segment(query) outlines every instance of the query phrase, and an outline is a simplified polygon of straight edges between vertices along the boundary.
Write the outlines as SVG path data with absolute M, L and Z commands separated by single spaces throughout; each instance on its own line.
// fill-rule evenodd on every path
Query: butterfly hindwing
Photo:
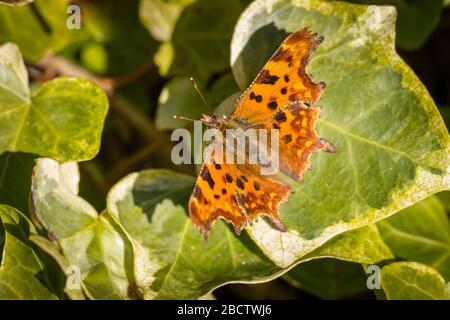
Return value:
M 268 216 L 275 227 L 281 231 L 287 231 L 279 216 L 278 207 L 280 203 L 284 203 L 293 189 L 287 184 L 274 175 L 261 175 L 259 166 L 246 164 L 237 166 L 237 175 L 236 179 L 237 191 L 237 199 L 242 209 L 246 214 L 250 225 L 257 220 L 260 215 Z
M 246 218 L 235 199 L 235 181 L 236 171 L 234 166 L 222 163 L 222 155 L 217 153 L 217 150 L 211 145 L 194 187 L 189 203 L 189 211 L 194 225 L 199 227 L 204 238 L 207 238 L 208 234 L 213 222 L 219 217 L 231 222 L 237 228 L 242 228 L 246 223 Z
M 286 201 L 289 194 L 292 190 L 288 185 L 274 176 L 265 176 L 260 174 L 258 166 L 246 164 L 241 165 L 227 164 L 223 163 L 223 157 L 219 150 L 212 147 L 202 167 L 189 202 L 189 211 L 194 225 L 200 228 L 202 235 L 206 239 L 213 223 L 218 217 L 232 223 L 237 234 L 246 226 L 252 224 L 261 215 L 266 215 L 278 229 L 285 231 L 285 227 L 279 218 L 278 209 L 279 204 Z
M 298 101 L 296 101 L 277 111 L 272 118 L 272 122 L 269 126 L 279 129 L 279 150 L 281 170 L 292 177 L 297 181 L 301 182 L 306 169 L 310 168 L 309 159 L 312 153 L 319 151 L 335 152 L 335 148 L 326 140 L 320 139 L 315 129 L 315 125 L 321 110 L 319 107 L 309 107 Z

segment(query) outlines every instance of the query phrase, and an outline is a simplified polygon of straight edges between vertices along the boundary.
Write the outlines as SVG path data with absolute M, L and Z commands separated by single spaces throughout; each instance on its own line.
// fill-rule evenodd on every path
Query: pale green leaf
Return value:
M 316 0 L 291 2 L 286 0 L 265 0 L 252 3 L 241 16 L 233 37 L 231 55 L 234 76 L 242 88 L 247 86 L 287 34 L 307 26 L 326 38 L 309 64 L 309 71 L 317 81 L 324 81 L 327 85 L 320 103 L 323 110 L 317 125 L 320 136 L 331 142 L 338 149 L 336 154 L 319 153 L 312 156 L 313 170 L 306 173 L 303 184 L 292 183 L 296 191 L 289 199 L 288 204 L 281 206 L 281 217 L 289 229 L 288 233 L 280 233 L 262 221 L 249 230 L 251 236 L 265 253 L 277 264 L 282 267 L 290 265 L 337 234 L 378 221 L 432 194 L 449 188 L 449 140 L 448 133 L 433 101 L 425 88 L 406 64 L 400 58 L 394 50 L 395 24 L 395 9 L 391 7 L 365 6 Z
M 94 299 L 118 299 L 139 298 L 142 294 L 135 280 L 134 265 L 138 260 L 135 256 L 132 244 L 112 218 L 107 214 L 98 215 L 94 208 L 76 194 L 78 175 L 76 163 L 68 163 L 61 166 L 52 159 L 38 159 L 32 181 L 32 192 L 33 212 L 48 233 L 49 237 L 58 241 L 64 255 L 70 265 L 80 270 L 82 286 L 88 296 Z
M 446 288 L 446 283 L 440 274 L 435 270 L 422 264 L 413 262 L 398 262 L 387 265 L 381 269 L 381 285 L 386 294 L 387 298 L 391 300 L 450 300 L 450 295 Z
M 436 196 L 432 196 L 412 206 L 405 209 L 391 217 L 382 221 L 377 224 L 384 241 L 397 257 L 407 260 L 419 262 L 427 265 L 439 271 L 446 280 L 450 282 L 450 224 L 448 216 L 444 206 Z
M 103 91 L 91 82 L 83 79 L 73 78 L 60 78 L 44 83 L 31 94 L 28 85 L 28 77 L 19 50 L 16 45 L 8 43 L 0 48 L 0 114 L 0 153 L 7 151 L 22 151 L 50 157 L 61 161 L 88 160 L 95 156 L 98 152 L 103 124 L 108 107 L 107 97 Z
M 350 2 L 372 5 L 390 5 L 395 6 L 398 12 L 398 17 L 396 25 L 397 39 L 396 38 L 398 46 L 404 49 L 413 50 L 420 48 L 425 42 L 439 22 L 441 17 L 442 5 L 442 0 L 411 1 L 397 0 L 350 0 Z

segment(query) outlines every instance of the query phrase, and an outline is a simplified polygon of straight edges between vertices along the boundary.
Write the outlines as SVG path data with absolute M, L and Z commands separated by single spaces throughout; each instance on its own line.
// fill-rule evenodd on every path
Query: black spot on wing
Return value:
M 267 104 L 267 105 L 269 109 L 274 110 L 278 107 L 278 105 L 276 101 L 272 101 Z
M 201 178 L 205 181 L 207 182 L 211 189 L 213 189 L 215 184 L 215 183 L 210 174 L 209 170 L 205 167 L 204 168 L 200 174 Z
M 265 69 L 259 74 L 259 75 L 257 79 L 256 78 L 256 83 L 262 84 L 266 84 L 273 85 L 278 81 L 279 77 L 275 75 L 271 75 L 269 70 Z
M 239 178 L 237 178 L 236 181 L 236 186 L 241 189 L 244 189 L 244 185 L 241 179 Z
M 292 141 L 292 136 L 289 134 L 286 135 L 282 137 L 284 138 L 282 138 L 285 143 L 287 144 Z
M 273 119 L 279 122 L 285 122 L 287 119 L 286 114 L 282 111 L 281 110 L 279 111 L 278 112 L 274 114 Z
M 232 183 L 233 181 L 233 180 L 232 176 L 228 173 L 226 173 L 225 176 L 225 178 L 228 183 Z
M 252 91 L 249 96 L 250 100 L 254 100 L 253 99 L 257 102 L 259 103 L 262 102 L 263 98 L 261 95 L 257 95 Z

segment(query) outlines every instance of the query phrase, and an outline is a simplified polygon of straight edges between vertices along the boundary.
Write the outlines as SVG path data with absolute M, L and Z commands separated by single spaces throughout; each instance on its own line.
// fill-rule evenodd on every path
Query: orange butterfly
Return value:
M 315 126 L 321 108 L 307 106 L 318 101 L 325 86 L 324 82 L 314 83 L 305 70 L 311 55 L 324 39 L 311 32 L 307 27 L 288 36 L 283 42 L 247 90 L 242 94 L 230 116 L 224 117 L 203 115 L 201 120 L 209 128 L 215 128 L 223 132 L 228 128 L 238 128 L 279 129 L 279 158 L 281 170 L 300 182 L 306 169 L 309 168 L 309 157 L 314 152 L 322 150 L 335 153 L 335 148 L 328 142 L 318 137 Z M 279 218 L 278 205 L 286 201 L 293 189 L 275 175 L 261 175 L 258 164 L 224 164 L 223 154 L 211 147 L 198 177 L 189 202 L 189 211 L 194 225 L 200 228 L 202 235 L 206 239 L 213 223 L 219 217 L 233 224 L 235 231 L 238 235 L 245 226 L 250 225 L 261 215 L 268 216 L 275 227 L 281 231 L 286 231 L 286 227 Z M 223 143 L 218 140 L 212 143 Z

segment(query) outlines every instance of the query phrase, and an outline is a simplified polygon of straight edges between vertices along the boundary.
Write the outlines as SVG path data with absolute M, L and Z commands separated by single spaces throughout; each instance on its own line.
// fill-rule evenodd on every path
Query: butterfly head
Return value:
M 224 129 L 227 127 L 228 119 L 226 116 L 210 115 L 203 114 L 201 118 L 202 123 L 206 125 L 209 128 Z

